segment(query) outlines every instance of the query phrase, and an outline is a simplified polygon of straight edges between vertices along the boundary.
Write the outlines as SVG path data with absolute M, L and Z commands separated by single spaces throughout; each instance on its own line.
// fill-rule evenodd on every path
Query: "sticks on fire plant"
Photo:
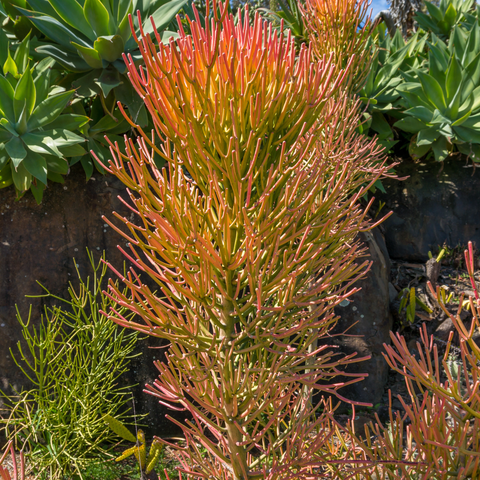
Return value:
M 235 23 L 224 4 L 214 4 L 214 19 L 203 28 L 198 16 L 190 22 L 191 36 L 180 29 L 180 37 L 166 45 L 154 43 L 148 35 L 137 40 L 146 65 L 138 70 L 131 58 L 127 59 L 130 79 L 151 113 L 156 132 L 141 132 L 136 144 L 127 138 L 124 150 L 115 143 L 108 169 L 126 184 L 139 225 L 115 214 L 129 229 L 128 235 L 110 223 L 130 243 L 129 251 L 122 249 L 139 270 L 158 283 L 158 291 L 151 291 L 132 269 L 125 277 L 117 272 L 132 292 L 129 298 L 111 283 L 110 296 L 140 317 L 144 323 L 129 322 L 113 309 L 108 314 L 117 323 L 169 341 L 165 362 L 155 362 L 161 376 L 146 390 L 171 408 L 187 409 L 194 420 L 181 425 L 187 441 L 187 449 L 178 451 L 183 471 L 189 478 L 250 479 L 310 478 L 318 469 L 336 473 L 342 449 L 335 444 L 331 422 L 332 403 L 324 401 L 317 408 L 305 401 L 304 390 L 317 389 L 340 398 L 339 387 L 362 379 L 359 374 L 342 383 L 335 379 L 344 365 L 362 359 L 335 355 L 327 345 L 312 349 L 318 336 L 325 336 L 336 320 L 332 308 L 356 290 L 352 284 L 368 270 L 368 260 L 359 265 L 355 262 L 365 253 L 356 240 L 358 232 L 374 227 L 357 201 L 386 170 L 380 146 L 354 133 L 359 120 L 357 105 L 340 93 L 347 71 L 338 72 L 326 57 L 314 64 L 311 50 L 303 45 L 297 57 L 292 36 L 280 34 L 257 15 L 250 26 L 247 13 Z M 156 168 L 155 154 L 167 161 L 167 169 Z M 208 454 L 198 452 L 200 443 Z
M 346 68 L 347 63 L 353 61 L 349 69 L 348 80 L 346 86 L 350 91 L 357 92 L 362 86 L 368 73 L 368 67 L 373 56 L 368 41 L 371 30 L 371 19 L 370 0 L 306 0 L 304 5 L 300 1 L 300 7 L 304 17 L 305 28 L 316 59 L 321 59 L 324 55 L 333 57 L 332 62 L 336 67 L 335 73 L 338 75 L 341 70 Z

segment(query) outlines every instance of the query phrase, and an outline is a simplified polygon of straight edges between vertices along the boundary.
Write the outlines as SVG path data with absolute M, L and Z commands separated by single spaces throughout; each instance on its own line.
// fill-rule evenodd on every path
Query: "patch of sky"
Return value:
M 387 0 L 372 0 L 371 7 L 373 10 L 372 19 L 379 12 L 383 10 L 385 10 L 389 8 L 389 4 L 388 4 Z

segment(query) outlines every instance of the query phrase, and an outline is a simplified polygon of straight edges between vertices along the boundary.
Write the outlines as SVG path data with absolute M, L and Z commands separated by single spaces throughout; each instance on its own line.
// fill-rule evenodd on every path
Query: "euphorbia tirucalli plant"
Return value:
M 155 362 L 161 376 L 146 390 L 171 408 L 188 409 L 193 419 L 181 425 L 188 447 L 178 450 L 182 470 L 188 478 L 249 479 L 311 478 L 321 471 L 336 476 L 342 467 L 343 448 L 335 443 L 331 401 L 324 400 L 316 408 L 309 399 L 313 388 L 340 398 L 339 387 L 362 379 L 360 374 L 340 382 L 335 378 L 348 363 L 360 360 L 353 356 L 336 355 L 328 345 L 316 346 L 317 339 L 325 336 L 336 321 L 332 308 L 357 290 L 351 285 L 367 271 L 369 262 L 355 263 L 365 253 L 357 241 L 357 234 L 374 226 L 357 201 L 386 170 L 380 147 L 354 132 L 359 120 L 358 107 L 341 92 L 346 70 L 334 77 L 335 68 L 326 57 L 314 64 L 311 50 L 302 45 L 297 57 L 293 37 L 279 33 L 257 15 L 250 26 L 247 13 L 235 23 L 225 4 L 215 4 L 213 19 L 202 28 L 198 14 L 189 22 L 190 36 L 180 28 L 180 38 L 165 45 L 145 35 L 137 39 L 146 67 L 137 68 L 131 58 L 126 58 L 130 79 L 152 115 L 155 131 L 147 134 L 140 127 L 137 141 L 126 139 L 125 148 L 112 144 L 109 170 L 126 184 L 139 224 L 115 214 L 129 229 L 128 235 L 110 223 L 129 243 L 129 250 L 121 249 L 136 267 L 121 277 L 131 291 L 128 297 L 111 283 L 110 296 L 139 316 L 140 322 L 130 322 L 113 309 L 107 314 L 117 323 L 169 341 L 165 362 Z M 140 281 L 138 270 L 152 278 L 159 286 L 156 292 Z M 158 169 L 158 157 L 167 161 L 167 168 Z
M 306 0 L 304 4 L 299 3 L 304 17 L 305 29 L 315 57 L 320 59 L 325 55 L 332 55 L 332 62 L 336 67 L 336 74 L 346 67 L 348 62 L 354 62 L 349 69 L 349 79 L 345 86 L 352 92 L 357 92 L 361 89 L 368 73 L 368 66 L 373 56 L 372 47 L 369 39 L 371 32 L 371 17 L 370 0 Z

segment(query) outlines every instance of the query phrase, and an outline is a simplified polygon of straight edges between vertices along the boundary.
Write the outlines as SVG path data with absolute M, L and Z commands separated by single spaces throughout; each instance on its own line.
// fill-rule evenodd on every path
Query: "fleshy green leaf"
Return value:
M 54 129 L 50 130 L 46 130 L 42 133 L 51 137 L 55 142 L 58 147 L 69 146 L 85 142 L 85 138 L 82 137 L 68 130 L 64 129 Z
M 431 148 L 431 144 L 427 144 L 419 146 L 418 147 L 415 135 L 411 140 L 409 144 L 409 153 L 411 157 L 415 160 L 417 160 L 421 158 L 428 153 L 428 152 Z
M 426 124 L 430 123 L 432 120 L 433 116 L 433 112 L 431 109 L 427 108 L 424 106 L 416 106 L 405 111 L 404 113 L 408 115 L 412 116 L 420 120 Z
M 4 76 L 0 76 L 0 109 L 4 116 L 12 122 L 16 122 L 13 104 L 14 94 L 14 90 L 10 83 Z
M 100 94 L 101 90 L 95 81 L 101 76 L 102 70 L 100 69 L 96 69 L 91 71 L 85 75 L 74 81 L 72 85 L 76 90 L 76 95 L 81 98 L 88 98 Z
M 104 36 L 108 36 L 114 34 L 115 32 L 109 29 L 110 22 L 111 22 L 108 10 L 105 7 L 100 0 L 85 0 L 83 9 L 85 18 L 90 25 L 94 32 L 97 37 Z
M 63 114 L 58 117 L 54 120 L 48 124 L 49 129 L 64 129 L 72 131 L 78 129 L 88 123 L 89 119 L 87 116 L 74 114 Z
M 94 172 L 94 168 L 93 161 L 90 156 L 91 155 L 86 155 L 82 157 L 81 157 L 80 161 L 84 170 L 86 175 L 86 179 L 89 180 Z
M 12 124 L 8 119 L 4 118 L 0 118 L 0 125 L 12 135 L 16 137 L 19 137 L 19 135 L 15 128 L 15 124 Z
M 108 165 L 108 161 L 111 159 L 111 155 L 110 150 L 106 147 L 95 141 L 94 139 L 90 138 L 88 141 L 88 150 L 94 152 L 95 156 L 92 155 L 93 160 L 96 167 L 98 171 L 100 171 L 103 175 L 104 171 L 102 166 L 98 163 L 97 158 L 104 165 Z
M 11 75 L 15 78 L 19 78 L 19 74 L 17 66 L 14 60 L 11 56 L 9 50 L 8 52 L 7 59 L 4 64 L 3 67 L 3 72 L 6 77 L 8 73 L 9 74 Z
M 447 25 L 448 25 L 447 30 L 447 31 L 451 29 L 455 23 L 457 15 L 457 12 L 453 5 L 450 3 L 448 6 L 447 10 L 446 10 L 444 18 Z
M 462 69 L 460 64 L 458 60 L 454 57 L 452 57 L 446 76 L 446 102 L 449 103 L 452 101 L 455 95 L 462 85 Z M 458 97 L 458 102 L 460 102 L 460 94 Z
M 443 16 L 441 11 L 437 6 L 432 3 L 428 1 L 425 1 L 425 5 L 428 11 L 432 18 L 436 20 L 437 22 L 441 22 L 443 20 Z
M 461 100 L 463 103 L 477 86 L 480 79 L 480 52 L 469 65 L 465 68 L 463 76 L 464 77 Z
M 417 146 L 420 147 L 427 145 L 431 145 L 440 135 L 439 127 L 435 126 L 436 127 L 432 127 L 421 130 L 418 134 L 417 139 Z
M 394 124 L 395 127 L 399 128 L 404 131 L 412 133 L 417 133 L 423 129 L 425 128 L 425 124 L 417 119 L 412 117 L 405 117 Z
M 24 160 L 23 159 L 23 164 L 27 170 L 31 175 L 39 180 L 44 184 L 47 184 L 47 164 L 45 160 L 41 155 L 37 153 L 32 151 L 28 151 L 26 156 Z
M 63 184 L 65 181 L 64 177 L 60 174 L 53 172 L 52 172 L 49 170 L 47 177 L 50 181 Z
M 42 155 L 55 155 L 59 157 L 63 157 L 57 146 L 53 138 L 46 132 L 42 132 L 37 134 L 29 133 L 22 135 L 22 139 L 30 150 L 31 150 Z
M 9 141 L 12 136 L 13 135 L 2 127 L 4 126 L 0 126 L 0 145 L 1 145 L 6 142 Z M 0 158 L 0 169 L 1 167 L 1 156 Z
M 15 170 L 12 163 L 12 176 L 15 186 L 20 192 L 24 192 L 30 188 L 32 179 L 31 175 L 24 166 L 22 161 Z
M 121 56 L 124 51 L 124 43 L 122 39 L 118 34 L 113 36 L 105 37 L 99 37 L 94 43 L 94 47 L 101 59 L 103 59 L 108 62 L 113 62 L 121 57 Z
M 432 104 L 438 109 L 443 112 L 446 108 L 445 98 L 442 90 L 437 80 L 430 75 L 424 73 L 420 71 L 417 72 L 425 95 Z
M 372 119 L 371 128 L 379 134 L 379 138 L 382 139 L 393 140 L 393 132 L 391 128 L 384 115 L 378 112 L 374 112 L 372 115 Z
M 17 66 L 19 74 L 23 74 L 27 68 L 29 61 L 29 55 L 30 45 L 29 36 L 28 34 L 20 44 L 15 52 L 14 56 L 14 60 Z
M 55 42 L 72 52 L 76 51 L 71 45 L 71 41 L 89 48 L 89 42 L 84 39 L 83 35 L 78 35 L 71 29 L 66 26 L 58 20 L 49 16 L 46 16 L 38 12 L 34 12 L 23 9 L 19 9 L 43 34 Z
M 47 97 L 50 87 L 50 83 L 52 71 L 49 67 L 47 70 L 39 74 L 34 78 L 34 82 L 36 91 L 36 100 L 37 104 L 41 103 Z M 43 59 L 55 63 L 54 59 L 49 58 Z M 35 73 L 37 73 L 35 68 Z
M 118 87 L 122 82 L 122 78 L 117 70 L 110 67 L 111 68 L 103 69 L 102 73 L 98 79 L 95 83 L 101 88 L 104 97 L 107 97 L 110 92 L 113 88 Z
M 30 189 L 37 203 L 37 204 L 41 204 L 46 186 L 41 182 L 37 180 L 36 182 L 32 182 Z
M 5 145 L 6 151 L 10 157 L 15 168 L 17 168 L 26 156 L 27 152 L 22 141 L 19 137 L 12 137 Z
M 34 108 L 36 100 L 36 92 L 35 87 L 32 76 L 30 71 L 31 70 L 27 68 L 25 72 L 22 76 L 16 87 L 14 94 L 14 100 L 13 104 L 14 106 L 15 118 L 18 119 L 22 111 L 24 104 L 26 101 L 27 111 L 30 116 Z
M 480 144 L 480 130 L 469 128 L 464 126 L 456 126 L 452 128 L 460 140 L 470 143 L 475 143 Z
M 0 161 L 1 166 L 0 169 L 0 189 L 5 188 L 9 186 L 13 183 L 12 172 L 12 166 L 10 162 L 3 164 L 2 165 Z M 4 158 L 6 157 L 2 154 L 0 158 Z
M 75 0 L 49 0 L 49 2 L 63 21 L 75 29 L 81 32 L 92 41 L 94 41 L 96 37 L 89 24 L 85 18 L 82 6 Z
M 443 161 L 449 156 L 450 152 L 449 150 L 447 141 L 445 137 L 441 136 L 432 144 L 432 149 L 434 153 L 435 159 L 440 162 Z
M 127 121 L 122 116 L 119 111 L 116 110 L 119 121 L 116 122 L 110 115 L 106 115 L 100 119 L 97 123 L 90 128 L 90 134 L 93 135 L 100 132 L 108 132 L 112 131 L 115 133 L 123 133 L 127 131 L 130 127 Z
M 98 53 L 95 49 L 88 47 L 83 46 L 76 43 L 72 41 L 72 45 L 76 48 L 79 55 L 91 68 L 95 69 L 99 69 L 103 66 L 102 62 Z
M 472 110 L 468 110 L 465 114 L 452 123 L 452 126 L 459 126 L 461 125 L 468 120 L 469 117 L 471 116 Z
M 37 52 L 42 55 L 47 55 L 51 57 L 57 61 L 61 66 L 70 71 L 75 72 L 83 72 L 91 70 L 91 67 L 79 56 L 77 52 L 70 52 L 64 48 L 52 45 L 43 45 L 36 48 Z
M 0 67 L 3 67 L 4 64 L 7 60 L 9 52 L 9 44 L 8 39 L 3 29 L 0 29 Z
M 118 27 L 115 33 L 121 36 L 124 44 L 125 44 L 131 36 L 131 34 L 128 15 L 133 13 L 133 4 L 132 0 L 123 3 L 128 3 L 128 8 L 121 10 L 119 5 L 119 15 L 123 15 L 118 18 Z
M 66 159 L 53 156 L 45 156 L 46 161 L 49 174 L 51 173 L 55 173 L 63 175 L 67 174 L 69 169 L 68 161 Z
M 74 145 L 61 147 L 59 147 L 59 149 L 64 157 L 73 157 L 85 155 L 87 154 L 87 152 L 81 145 L 77 144 Z
M 24 106 L 19 118 L 19 119 L 16 125 L 16 131 L 20 134 L 18 135 L 23 135 L 27 130 L 27 119 L 28 115 L 27 110 L 26 101 L 24 101 Z
M 30 131 L 49 125 L 53 121 L 61 114 L 75 93 L 73 90 L 49 97 L 37 106 L 33 112 L 28 122 L 28 127 Z

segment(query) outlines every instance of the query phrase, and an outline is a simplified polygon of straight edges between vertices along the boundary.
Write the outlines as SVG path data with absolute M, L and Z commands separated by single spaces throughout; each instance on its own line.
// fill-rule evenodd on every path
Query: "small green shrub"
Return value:
M 128 367 L 137 339 L 137 333 L 128 333 L 100 314 L 99 310 L 114 306 L 114 302 L 102 293 L 102 281 L 105 276 L 107 267 L 101 262 L 96 265 L 89 253 L 94 274 L 84 282 L 79 275 L 80 285 L 77 292 L 71 284 L 69 301 L 54 296 L 47 291 L 47 296 L 61 301 L 62 305 L 46 310 L 39 327 L 35 328 L 30 325 L 30 316 L 26 323 L 18 314 L 18 320 L 30 354 L 27 354 L 18 343 L 18 355 L 13 355 L 16 363 L 33 385 L 32 389 L 19 393 L 18 399 L 5 397 L 10 414 L 4 425 L 7 437 L 15 440 L 17 447 L 27 452 L 28 461 L 35 469 L 40 478 L 58 479 L 77 474 L 82 479 L 82 470 L 102 459 L 112 457 L 105 444 L 115 438 L 103 420 L 106 414 L 119 418 L 126 417 L 127 388 L 118 386 L 118 378 Z

